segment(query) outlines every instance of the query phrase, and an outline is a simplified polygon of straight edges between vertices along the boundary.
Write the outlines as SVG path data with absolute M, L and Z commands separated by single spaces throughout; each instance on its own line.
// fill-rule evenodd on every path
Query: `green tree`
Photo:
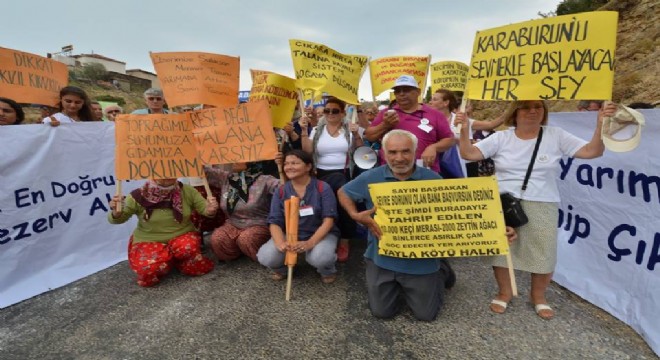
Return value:
M 592 11 L 596 10 L 604 5 L 609 1 L 606 0 L 564 0 L 557 6 L 556 15 L 565 15 Z
M 83 65 L 81 73 L 86 78 L 94 81 L 101 80 L 105 80 L 107 76 L 107 71 L 104 65 L 99 63 L 88 63 Z

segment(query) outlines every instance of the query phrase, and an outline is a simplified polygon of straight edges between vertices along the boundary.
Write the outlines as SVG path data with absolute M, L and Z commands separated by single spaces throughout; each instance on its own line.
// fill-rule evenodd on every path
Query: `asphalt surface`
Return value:
M 157 287 L 145 289 L 137 286 L 134 275 L 124 262 L 67 286 L 33 298 L 0 311 L 0 359 L 353 359 L 658 359 L 638 334 L 622 322 L 553 283 L 549 290 L 548 299 L 556 312 L 554 320 L 546 321 L 538 318 L 527 300 L 529 292 L 529 274 L 517 273 L 520 296 L 513 301 L 504 315 L 495 315 L 488 310 L 488 304 L 496 290 L 491 269 L 475 258 L 451 259 L 458 278 L 456 286 L 447 292 L 445 305 L 437 320 L 427 323 L 416 321 L 407 309 L 393 320 L 378 320 L 368 310 L 362 258 L 363 243 L 353 242 L 349 263 L 339 265 L 340 276 L 333 285 L 322 284 L 314 269 L 300 261 L 294 278 L 292 300 L 287 303 L 284 299 L 285 282 L 274 282 L 266 269 L 244 258 L 221 265 L 205 276 L 192 278 L 173 272 Z

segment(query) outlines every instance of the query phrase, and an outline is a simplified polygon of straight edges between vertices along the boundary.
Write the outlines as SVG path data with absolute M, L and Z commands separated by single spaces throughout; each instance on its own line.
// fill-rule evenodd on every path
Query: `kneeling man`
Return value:
M 382 233 L 372 216 L 375 210 L 368 188 L 368 184 L 399 181 L 422 180 L 432 180 L 441 178 L 435 171 L 415 166 L 415 157 L 418 139 L 410 132 L 403 130 L 391 130 L 384 137 L 382 143 L 387 164 L 365 172 L 352 181 L 344 185 L 338 192 L 338 200 L 352 218 L 367 227 L 369 231 L 367 248 L 365 253 L 366 267 L 366 277 L 369 305 L 373 315 L 382 318 L 393 318 L 400 310 L 399 297 L 403 298 L 417 319 L 424 321 L 431 321 L 435 319 L 443 303 L 445 289 L 453 286 L 456 280 L 455 274 L 446 259 L 406 259 L 378 255 L 378 242 Z M 366 201 L 367 210 L 358 213 L 355 203 Z

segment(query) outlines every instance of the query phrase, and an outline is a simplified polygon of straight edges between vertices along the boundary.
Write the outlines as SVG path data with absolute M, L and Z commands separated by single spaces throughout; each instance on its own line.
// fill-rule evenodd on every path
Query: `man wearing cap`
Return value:
M 420 166 L 428 167 L 438 173 L 440 169 L 437 154 L 445 151 L 454 145 L 455 141 L 447 120 L 442 113 L 424 104 L 419 104 L 419 98 L 421 91 L 416 80 L 411 75 L 401 75 L 395 82 L 393 89 L 396 100 L 396 104 L 388 110 L 379 113 L 363 135 L 370 142 L 379 141 L 389 130 L 398 129 L 409 131 L 418 138 L 418 145 L 415 158 Z
M 132 114 L 165 114 L 169 113 L 167 109 L 164 109 L 165 102 L 162 90 L 155 88 L 149 88 L 144 93 L 144 97 L 147 104 L 147 108 L 139 109 L 132 112 Z

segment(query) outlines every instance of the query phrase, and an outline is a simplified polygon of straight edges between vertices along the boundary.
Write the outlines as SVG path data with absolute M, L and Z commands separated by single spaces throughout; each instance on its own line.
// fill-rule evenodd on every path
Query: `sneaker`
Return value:
M 337 261 L 342 263 L 347 262 L 349 255 L 349 251 L 350 247 L 348 242 L 344 242 L 340 241 L 340 243 L 339 243 L 336 251 L 337 255 Z

